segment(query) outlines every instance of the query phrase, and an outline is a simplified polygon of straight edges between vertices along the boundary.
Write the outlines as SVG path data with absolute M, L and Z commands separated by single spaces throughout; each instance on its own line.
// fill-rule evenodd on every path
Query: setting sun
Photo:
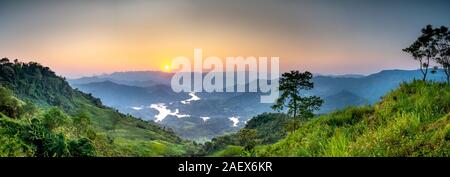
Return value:
M 164 68 L 165 73 L 166 72 L 170 72 L 171 70 L 171 69 L 169 65 L 165 65 Z

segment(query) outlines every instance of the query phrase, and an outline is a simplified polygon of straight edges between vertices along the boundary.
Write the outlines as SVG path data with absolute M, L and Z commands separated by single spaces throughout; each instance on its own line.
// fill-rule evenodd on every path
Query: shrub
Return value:
M 14 118 L 18 118 L 22 115 L 23 111 L 22 105 L 24 104 L 21 101 L 14 97 L 11 91 L 5 88 L 0 86 L 0 112 L 4 114 L 9 117 Z
M 78 157 L 92 157 L 96 155 L 95 148 L 93 144 L 89 139 L 85 138 L 81 138 L 81 139 L 70 141 L 68 145 L 68 148 L 71 156 Z
M 46 112 L 46 113 L 43 117 L 43 123 L 48 129 L 52 130 L 67 123 L 68 119 L 68 116 L 63 112 L 59 109 L 55 107 L 52 108 Z

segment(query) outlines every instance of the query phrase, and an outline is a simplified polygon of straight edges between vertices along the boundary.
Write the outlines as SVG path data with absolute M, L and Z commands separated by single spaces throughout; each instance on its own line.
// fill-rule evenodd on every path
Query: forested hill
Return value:
M 71 88 L 64 78 L 58 76 L 48 68 L 34 62 L 23 63 L 16 60 L 12 62 L 3 57 L 0 62 L 0 156 L 113 156 L 179 156 L 195 150 L 195 145 L 176 136 L 173 132 L 151 122 L 141 120 L 128 115 L 121 114 L 116 110 L 104 106 L 99 99 Z M 32 135 L 27 130 L 32 130 L 40 132 Z
M 75 101 L 78 96 L 86 99 L 91 103 L 97 106 L 102 107 L 101 101 L 91 96 L 72 89 L 65 79 L 58 76 L 49 68 L 34 62 L 26 63 L 22 63 L 15 60 L 14 63 L 10 62 L 5 58 L 1 59 L 0 80 L 0 84 L 5 87 L 11 90 L 21 99 L 28 99 L 42 106 L 57 106 L 68 112 L 75 112 L 79 108 Z

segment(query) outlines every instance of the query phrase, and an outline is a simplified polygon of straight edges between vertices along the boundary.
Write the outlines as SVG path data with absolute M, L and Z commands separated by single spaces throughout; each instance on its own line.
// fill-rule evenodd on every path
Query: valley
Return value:
M 281 171 L 298 175 L 308 171 L 315 173 L 329 172 L 335 175 L 340 171 L 347 173 L 353 169 L 373 170 L 382 173 L 383 169 L 398 169 L 402 175 L 407 171 L 397 165 L 417 166 L 428 174 L 438 168 L 427 159 L 425 163 L 434 169 L 426 169 L 424 165 L 400 157 L 450 157 L 450 0 L 413 1 L 409 0 L 388 1 L 326 0 L 249 0 L 243 1 L 201 0 L 57 1 L 37 0 L 0 1 L 0 157 L 7 157 L 5 169 L 9 171 L 9 166 L 50 174 L 56 169 L 93 175 L 92 171 L 98 170 L 102 176 L 109 171 L 117 175 L 120 170 L 127 176 L 143 171 L 174 176 L 224 175 L 259 176 L 277 175 Z M 396 157 L 392 160 L 369 158 L 361 161 L 378 161 L 379 167 L 344 158 L 317 160 L 303 157 Z M 127 158 L 96 160 L 91 157 L 157 157 L 153 158 L 133 158 L 139 165 L 132 164 Z M 29 166 L 9 157 L 34 157 Z M 275 159 L 255 158 L 251 157 L 282 157 Z M 214 157 L 243 157 L 230 159 Z M 56 163 L 46 165 L 42 160 Z M 387 161 L 392 161 L 395 165 L 388 165 Z M 69 160 L 59 158 L 76 157 Z
M 58 76 L 48 68 L 36 63 L 12 63 L 4 61 L 0 68 L 0 135 L 0 141 L 7 146 L 0 146 L 0 155 L 55 157 L 74 156 L 223 156 L 231 157 L 238 156 L 448 156 L 449 137 L 448 120 L 450 105 L 448 84 L 443 83 L 442 75 L 434 74 L 426 82 L 413 79 L 417 71 L 392 70 L 356 78 L 324 76 L 314 76 L 316 87 L 307 93 L 320 95 L 326 101 L 313 120 L 295 123 L 286 113 L 273 113 L 269 105 L 260 104 L 257 93 L 173 93 L 168 86 L 160 83 L 147 87 L 117 84 L 109 80 L 83 84 L 72 84 L 78 88 L 73 89 L 66 80 Z M 369 96 L 359 95 L 360 92 L 373 93 Z M 386 84 L 375 86 L 380 80 L 384 80 Z M 297 128 L 286 126 L 299 124 Z M 128 83 L 137 83 L 134 81 L 121 81 Z M 377 101 L 376 97 L 383 94 Z
M 127 114 L 146 120 L 150 120 L 173 129 L 175 133 L 183 138 L 203 142 L 210 140 L 215 137 L 235 132 L 244 127 L 247 121 L 254 116 L 266 112 L 273 112 L 270 104 L 260 103 L 259 97 L 262 93 L 258 92 L 254 93 L 215 92 L 211 93 L 204 92 L 194 93 L 174 93 L 169 84 L 172 73 L 152 71 L 139 71 L 137 72 L 122 72 L 69 80 L 70 84 L 75 88 L 99 98 L 107 105 Z M 420 77 L 420 70 L 387 70 L 365 76 L 357 75 L 343 75 L 331 76 L 317 75 L 312 79 L 315 84 L 314 89 L 306 92 L 307 95 L 318 95 L 326 102 L 317 113 L 324 114 L 351 106 L 371 105 L 379 101 L 383 95 L 396 88 L 403 82 L 408 82 Z M 432 81 L 441 81 L 445 79 L 441 72 L 428 77 Z M 256 81 L 248 81 L 244 84 L 248 89 L 248 83 Z

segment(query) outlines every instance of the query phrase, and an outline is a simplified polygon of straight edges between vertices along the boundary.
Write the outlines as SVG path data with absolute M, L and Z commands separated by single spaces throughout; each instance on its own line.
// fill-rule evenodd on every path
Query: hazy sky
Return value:
M 450 1 L 420 1 L 406 0 L 402 1 L 358 0 L 271 1 L 253 0 L 242 1 L 186 0 L 174 1 L 170 0 L 150 1 L 125 0 L 109 1 L 103 0 L 52 1 L 18 1 L 0 1 L 0 57 L 18 58 L 25 61 L 37 61 L 52 68 L 59 74 L 71 77 L 117 71 L 140 70 L 158 70 L 177 56 L 185 56 L 192 57 L 194 48 L 202 48 L 206 57 L 212 55 L 221 57 L 230 56 L 279 56 L 282 72 L 290 69 L 309 70 L 315 73 L 332 74 L 357 73 L 368 74 L 384 69 L 414 69 L 417 65 L 400 50 L 411 43 L 419 34 L 421 28 L 428 24 L 450 26 Z

